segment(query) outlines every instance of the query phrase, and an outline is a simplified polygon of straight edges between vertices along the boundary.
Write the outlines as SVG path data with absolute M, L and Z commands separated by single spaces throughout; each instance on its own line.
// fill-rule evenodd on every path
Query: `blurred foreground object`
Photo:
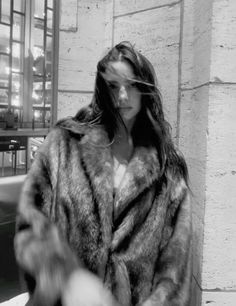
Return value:
M 73 273 L 70 277 L 65 287 L 64 293 L 62 297 L 62 306 L 69 306 L 88 305 L 93 306 L 97 305 L 106 306 L 118 306 L 118 304 L 113 297 L 110 291 L 106 289 L 100 279 L 93 274 L 85 270 L 79 269 Z
M 2 303 L 0 303 L 1 306 L 24 306 L 27 302 L 29 298 L 29 297 L 28 293 L 24 293 L 22 294 L 21 294 L 9 300 Z

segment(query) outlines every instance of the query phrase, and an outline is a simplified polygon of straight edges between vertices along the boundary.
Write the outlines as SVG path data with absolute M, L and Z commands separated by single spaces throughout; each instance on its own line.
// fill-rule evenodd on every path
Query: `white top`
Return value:
M 114 174 L 114 187 L 115 191 L 117 190 L 120 185 L 126 171 L 128 164 L 127 162 L 119 162 L 113 155 L 114 166 L 113 170 Z

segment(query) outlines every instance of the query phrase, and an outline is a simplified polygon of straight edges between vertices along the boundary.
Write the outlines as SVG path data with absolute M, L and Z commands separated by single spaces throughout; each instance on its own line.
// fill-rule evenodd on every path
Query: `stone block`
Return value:
M 179 148 L 185 156 L 188 166 L 189 171 L 190 187 L 193 195 L 192 199 L 193 225 L 193 274 L 200 285 L 201 283 L 201 274 L 203 235 L 204 229 L 205 192 L 206 159 L 207 151 L 207 138 L 208 116 L 208 110 L 209 90 L 208 86 L 203 86 L 203 87 L 193 90 L 182 91 L 181 96 L 180 111 L 179 134 Z
M 176 132 L 177 120 L 178 86 L 178 73 L 179 51 L 179 38 L 180 16 L 180 5 L 176 5 L 171 7 L 164 7 L 142 12 L 128 16 L 116 18 L 114 22 L 114 42 L 116 43 L 124 40 L 128 40 L 135 45 L 137 49 L 141 51 L 151 62 L 154 66 L 158 78 L 159 86 L 163 96 L 164 109 L 168 120 L 171 124 L 173 129 L 173 136 Z
M 181 45 L 182 43 L 181 62 L 181 87 L 184 88 L 189 88 L 193 87 L 193 82 L 192 77 L 193 79 L 194 59 L 194 16 L 195 12 L 194 7 L 195 0 L 189 0 L 183 2 L 182 11 L 183 9 L 182 22 L 182 35 L 181 40 L 182 38 Z
M 209 86 L 204 86 L 198 89 L 188 90 L 181 91 L 180 111 L 179 134 L 179 145 L 184 154 L 188 158 L 193 158 L 202 162 L 206 162 L 207 143 L 208 123 L 208 115 L 209 93 Z
M 235 124 L 236 106 L 235 102 L 236 98 L 236 85 L 219 85 L 210 87 L 209 104 L 209 115 L 207 149 L 206 193 L 205 222 L 203 260 L 202 287 L 204 289 L 236 290 L 236 218 L 235 220 L 236 210 L 235 202 L 236 194 L 236 135 Z
M 65 1 L 60 1 L 60 30 L 67 31 L 73 31 L 73 32 L 77 31 L 78 27 L 78 0 L 67 0 Z
M 209 159 L 208 164 L 213 166 L 217 164 L 223 164 L 225 171 L 235 170 L 236 162 L 236 142 L 234 141 L 236 137 L 235 121 L 236 113 L 236 85 L 223 85 L 210 85 L 209 101 L 209 115 L 208 138 L 208 155 Z
M 204 84 L 208 83 L 210 80 L 211 47 L 212 17 L 212 1 L 198 0 L 190 0 L 188 1 L 184 1 L 183 30 L 182 41 L 182 69 L 181 82 L 182 88 L 192 88 Z
M 190 159 L 186 159 L 188 165 L 189 173 L 189 183 L 192 194 L 191 200 L 192 208 L 192 231 L 193 253 L 193 274 L 198 283 L 201 284 L 202 262 L 203 239 L 204 225 L 205 198 L 204 186 L 205 180 L 205 164 L 202 163 L 195 159 Z
M 68 116 L 74 116 L 80 108 L 86 106 L 90 103 L 92 96 L 92 92 L 91 94 L 73 93 L 67 93 L 59 92 L 58 97 L 57 120 L 58 119 L 64 118 Z
M 203 292 L 202 295 L 202 306 L 235 306 L 236 296 L 236 292 Z
M 236 82 L 236 17 L 236 0 L 219 0 L 214 2 L 213 6 L 212 25 L 212 50 L 211 73 L 211 81 L 220 82 Z
M 151 9 L 157 7 L 171 5 L 175 4 L 175 3 L 179 1 L 175 0 L 145 0 L 147 1 L 139 0 L 115 0 L 114 12 L 114 16 L 122 15 L 123 14 L 136 13 L 137 11 Z
M 88 1 L 83 0 L 79 1 L 78 10 L 78 32 L 60 32 L 59 61 L 59 90 L 84 90 L 88 91 L 93 90 L 94 86 L 95 73 L 98 60 L 102 57 L 107 49 L 111 47 L 112 37 L 112 14 L 113 8 L 111 0 L 97 1 L 90 0 Z

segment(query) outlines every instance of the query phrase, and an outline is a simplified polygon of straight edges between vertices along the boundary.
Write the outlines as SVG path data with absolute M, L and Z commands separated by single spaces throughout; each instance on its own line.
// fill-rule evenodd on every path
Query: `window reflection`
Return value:
M 10 24 L 10 14 L 11 8 L 10 10 L 11 1 L 1 1 L 1 11 L 0 22 Z
M 14 3 L 14 10 L 20 12 L 24 13 L 25 11 L 25 0 L 15 0 Z
M 55 11 L 54 7 L 56 2 L 52 0 L 0 0 L 0 165 L 2 165 L 2 173 L 10 173 L 9 167 L 15 170 L 11 173 L 20 174 L 20 165 L 27 164 L 27 158 L 32 161 L 31 154 L 31 147 L 29 136 L 20 139 L 15 136 L 1 138 L 6 129 L 16 131 L 22 129 L 29 128 L 33 130 L 45 128 L 49 128 L 51 123 L 52 91 L 52 76 L 53 44 L 53 22 Z M 28 154 L 25 146 L 24 148 L 26 139 L 28 144 Z M 34 151 L 37 146 L 34 145 Z
M 20 0 L 0 0 L 0 4 L 1 8 L 0 13 L 0 104 L 1 114 L 3 109 L 7 109 L 17 113 L 17 118 L 22 121 L 17 123 L 17 127 L 28 126 L 24 121 L 31 121 L 35 123 L 42 123 L 38 127 L 50 125 L 51 111 L 51 89 L 52 61 L 53 43 L 52 36 L 54 7 L 53 1 L 45 0 L 34 0 L 30 1 Z M 26 22 L 27 10 L 33 15 L 32 22 L 30 27 L 25 26 Z M 27 52 L 26 45 L 31 47 L 32 60 L 23 56 Z M 23 112 L 32 107 L 32 114 Z M 40 106 L 40 117 L 35 110 L 39 110 Z M 31 73 L 27 72 L 31 69 Z

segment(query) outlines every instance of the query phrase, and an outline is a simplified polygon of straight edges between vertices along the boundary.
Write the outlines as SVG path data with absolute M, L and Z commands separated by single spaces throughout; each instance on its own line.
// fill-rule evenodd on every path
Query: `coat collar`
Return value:
M 107 193 L 106 197 L 113 200 L 111 196 L 113 193 L 113 160 L 111 152 L 111 143 L 103 126 L 99 125 L 90 127 L 80 124 L 73 118 L 68 118 L 59 121 L 57 125 L 74 133 L 80 135 L 83 160 L 85 164 L 92 183 L 92 185 L 98 198 L 101 198 L 102 191 L 107 189 Z M 152 184 L 153 182 L 159 178 L 160 172 L 160 167 L 156 150 L 156 147 L 146 145 L 136 147 L 133 155 L 128 165 L 126 172 L 119 189 L 117 191 L 115 199 L 115 206 L 119 212 L 123 203 L 130 202 Z
M 128 205 L 136 198 L 146 189 L 150 188 L 154 181 L 158 180 L 160 173 L 160 167 L 157 155 L 156 149 L 153 147 L 149 147 L 139 146 L 134 149 L 134 153 L 129 163 L 124 176 L 121 184 L 117 190 L 116 195 L 114 201 L 114 218 L 117 219 Z
M 113 158 L 111 152 L 111 144 L 107 134 L 102 126 L 97 126 L 92 128 L 91 127 L 81 141 L 83 155 L 83 161 L 86 166 L 87 172 L 90 178 L 91 184 L 99 206 L 102 219 L 106 220 L 106 224 L 109 224 L 110 217 L 113 215 L 114 219 L 117 219 L 128 205 L 146 189 L 147 189 L 159 178 L 160 172 L 160 168 L 156 148 L 149 146 L 140 146 L 136 147 L 126 170 L 124 177 L 120 186 L 116 191 L 115 197 L 113 199 Z

